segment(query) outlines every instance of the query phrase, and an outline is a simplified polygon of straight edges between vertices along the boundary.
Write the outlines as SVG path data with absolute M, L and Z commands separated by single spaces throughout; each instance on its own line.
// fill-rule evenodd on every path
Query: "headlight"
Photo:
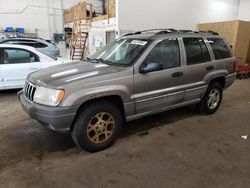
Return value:
M 63 99 L 64 97 L 64 90 L 58 90 L 50 89 L 38 86 L 36 89 L 34 96 L 34 102 L 40 104 L 48 106 L 58 106 Z

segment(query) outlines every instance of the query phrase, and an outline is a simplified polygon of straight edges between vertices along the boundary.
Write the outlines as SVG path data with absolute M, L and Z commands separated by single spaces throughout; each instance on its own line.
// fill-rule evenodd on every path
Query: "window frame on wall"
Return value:
M 114 33 L 116 39 L 116 32 L 113 28 L 113 30 L 109 30 L 105 31 L 105 41 L 106 45 L 112 42 L 114 41 L 108 41 L 108 34 L 110 33 Z

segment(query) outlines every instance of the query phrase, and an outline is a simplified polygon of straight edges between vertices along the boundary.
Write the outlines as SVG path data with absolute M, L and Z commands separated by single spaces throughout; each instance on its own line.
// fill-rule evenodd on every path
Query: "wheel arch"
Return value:
M 210 84 L 215 82 L 220 84 L 223 89 L 225 88 L 226 80 L 227 79 L 223 76 L 215 78 L 210 81 Z
M 96 102 L 107 101 L 113 103 L 120 111 L 123 118 L 123 120 L 124 122 L 126 118 L 125 115 L 125 109 L 122 97 L 118 95 L 108 95 L 106 96 L 102 96 L 94 98 L 92 98 L 86 101 L 81 104 L 77 111 L 74 119 L 70 127 L 70 129 L 71 131 L 73 127 L 78 116 L 81 111 L 89 105 Z
M 221 85 L 224 90 L 226 82 L 226 77 L 228 74 L 228 72 L 224 70 L 221 70 L 219 71 L 212 72 L 206 75 L 205 80 L 208 85 L 209 85 L 214 82 L 216 82 L 220 84 L 221 84 Z

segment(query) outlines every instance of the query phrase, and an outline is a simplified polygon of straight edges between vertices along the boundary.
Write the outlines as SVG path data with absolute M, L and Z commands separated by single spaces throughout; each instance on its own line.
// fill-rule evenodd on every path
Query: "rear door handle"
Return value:
M 175 72 L 177 73 L 173 73 L 172 76 L 173 77 L 179 77 L 183 76 L 183 72 Z
M 213 66 L 209 66 L 205 69 L 208 71 L 214 70 L 216 68 Z

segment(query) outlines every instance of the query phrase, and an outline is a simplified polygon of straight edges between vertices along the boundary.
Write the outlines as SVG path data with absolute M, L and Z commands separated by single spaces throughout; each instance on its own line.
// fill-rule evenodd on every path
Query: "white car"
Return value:
M 39 51 L 32 47 L 20 45 L 0 44 L 0 90 L 13 89 L 17 89 L 23 87 L 25 80 L 28 74 L 37 70 L 57 65 L 64 63 L 73 62 L 68 60 L 59 59 L 47 56 Z

